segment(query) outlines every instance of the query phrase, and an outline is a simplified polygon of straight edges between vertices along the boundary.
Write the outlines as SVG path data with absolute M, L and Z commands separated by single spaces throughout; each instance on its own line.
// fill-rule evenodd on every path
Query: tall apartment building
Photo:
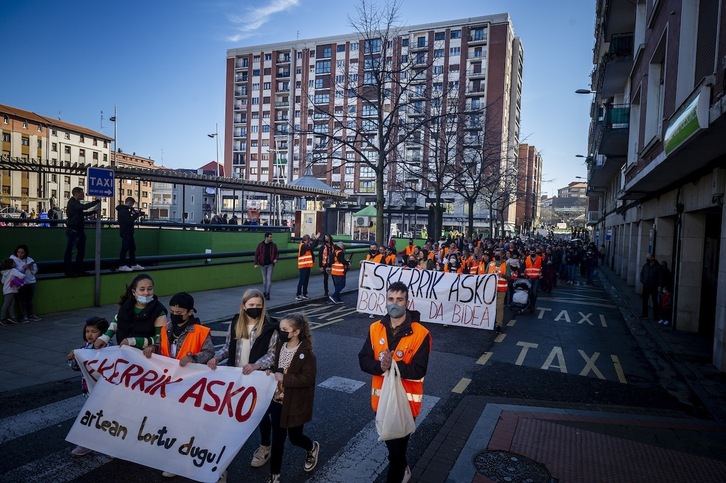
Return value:
M 232 176 L 255 180 L 286 183 L 303 176 L 311 162 L 313 175 L 336 190 L 349 194 L 360 204 L 370 204 L 376 200 L 375 172 L 360 162 L 362 153 L 355 146 L 355 135 L 376 136 L 378 108 L 360 101 L 374 82 L 381 61 L 391 66 L 387 74 L 386 84 L 390 90 L 405 89 L 403 96 L 395 102 L 383 102 L 381 108 L 397 126 L 414 124 L 417 119 L 434 116 L 445 106 L 456 106 L 458 119 L 453 129 L 468 143 L 475 143 L 486 137 L 488 143 L 497 145 L 497 159 L 502 168 L 516 164 L 521 102 L 523 49 L 507 13 L 404 27 L 386 38 L 362 38 L 356 33 L 232 49 L 227 52 L 224 165 Z M 407 137 L 390 155 L 409 166 L 407 175 L 402 168 L 386 172 L 384 191 L 390 206 L 425 205 L 431 196 L 426 173 L 437 151 L 425 133 Z M 452 188 L 444 217 L 452 220 L 463 216 L 463 205 Z M 506 209 L 509 226 L 514 224 L 514 206 Z
M 653 253 L 658 261 L 667 263 L 673 274 L 673 326 L 680 331 L 692 332 L 713 340 L 713 365 L 726 372 L 726 211 L 723 204 L 726 179 L 726 73 L 723 60 L 726 53 L 726 3 L 722 0 L 640 0 L 632 1 L 598 0 L 592 82 L 594 94 L 589 142 L 588 191 L 592 201 L 588 217 L 598 243 L 606 246 L 606 263 L 638 291 L 642 290 L 640 271 L 648 254 Z
M 38 213 L 50 209 L 52 202 L 63 211 L 74 187 L 86 187 L 85 175 L 76 174 L 70 175 L 58 174 L 40 168 L 40 163 L 58 165 L 62 163 L 76 163 L 101 167 L 110 167 L 109 151 L 112 138 L 87 128 L 44 116 L 28 111 L 0 104 L 0 136 L 2 136 L 2 155 L 19 159 L 37 167 L 30 171 L 0 169 L 0 183 L 2 190 L 0 197 L 0 206 L 23 210 L 29 213 L 34 210 Z M 101 206 L 102 217 L 112 216 L 114 206 L 106 199 Z
M 539 203 L 541 196 L 542 168 L 542 158 L 535 146 L 522 143 L 518 146 L 519 151 L 518 156 L 518 194 L 516 204 L 516 215 L 515 222 L 521 234 L 529 234 L 539 221 L 541 213 Z

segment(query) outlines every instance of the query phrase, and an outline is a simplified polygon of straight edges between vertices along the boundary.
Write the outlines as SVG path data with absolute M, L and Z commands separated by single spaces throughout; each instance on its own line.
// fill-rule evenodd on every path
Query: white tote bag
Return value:
M 416 427 L 406 393 L 401 380 L 401 376 L 395 360 L 393 360 L 390 368 L 384 375 L 376 417 L 376 427 L 379 437 L 379 441 L 401 438 L 415 431 Z

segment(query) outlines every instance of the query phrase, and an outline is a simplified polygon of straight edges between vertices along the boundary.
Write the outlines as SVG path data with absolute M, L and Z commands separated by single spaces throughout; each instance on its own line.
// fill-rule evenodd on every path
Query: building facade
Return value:
M 535 146 L 522 143 L 519 147 L 517 166 L 518 168 L 518 189 L 516 205 L 516 216 L 515 223 L 520 234 L 530 234 L 532 229 L 538 225 L 541 213 L 539 203 L 541 196 L 542 168 L 542 158 Z
M 19 159 L 32 165 L 68 163 L 76 163 L 109 168 L 109 151 L 112 138 L 105 135 L 86 128 L 17 108 L 0 104 L 0 135 L 2 139 L 2 155 Z M 86 187 L 85 175 L 67 175 L 45 172 L 40 168 L 32 171 L 4 170 L 0 171 L 0 207 L 10 207 L 30 213 L 39 213 L 49 210 L 53 205 L 63 211 L 74 187 Z M 108 199 L 104 199 L 101 212 L 103 217 L 108 217 L 113 211 L 112 203 Z
M 431 201 L 431 163 L 437 162 L 442 149 L 433 143 L 430 129 L 421 129 L 409 136 L 403 126 L 426 125 L 419 120 L 439 116 L 443 109 L 448 109 L 458 121 L 453 129 L 462 144 L 481 146 L 484 138 L 495 147 L 496 161 L 502 169 L 515 165 L 518 152 L 522 81 L 523 49 L 507 13 L 405 27 L 388 37 L 363 39 L 358 33 L 231 49 L 227 52 L 225 137 L 224 160 L 226 171 L 236 177 L 264 181 L 287 183 L 302 176 L 311 164 L 313 175 L 336 190 L 353 196 L 359 205 L 372 204 L 376 198 L 376 172 L 361 159 L 374 159 L 374 155 L 356 140 L 370 141 L 392 123 L 399 127 L 398 135 L 401 139 L 387 155 L 396 161 L 385 174 L 386 204 L 392 206 L 424 206 Z M 453 221 L 464 217 L 464 205 L 452 186 L 445 195 L 448 201 L 444 218 Z M 399 90 L 381 103 L 380 109 L 365 100 L 377 82 L 386 83 L 385 96 Z M 390 66 L 385 82 L 376 78 L 382 62 Z M 505 210 L 506 222 L 513 227 L 515 208 L 513 204 Z M 460 164 L 463 155 L 458 152 L 451 157 Z
M 148 215 L 153 199 L 154 182 L 140 179 L 116 179 L 116 190 L 115 205 L 122 204 L 127 197 L 133 197 L 136 202 L 135 207 L 143 211 Z M 138 156 L 134 153 L 130 154 L 119 151 L 111 154 L 113 167 L 152 169 L 156 169 L 154 159 Z
M 642 290 L 640 271 L 647 254 L 653 253 L 658 261 L 666 262 L 673 275 L 673 324 L 676 330 L 692 332 L 713 340 L 713 364 L 722 371 L 726 371 L 726 213 L 723 208 L 726 171 L 726 99 L 724 95 L 724 56 L 726 52 L 725 6 L 723 0 L 640 0 L 634 1 L 598 0 L 592 82 L 593 100 L 588 163 L 588 193 L 591 198 L 589 220 L 599 245 L 606 245 L 606 263 L 638 290 Z

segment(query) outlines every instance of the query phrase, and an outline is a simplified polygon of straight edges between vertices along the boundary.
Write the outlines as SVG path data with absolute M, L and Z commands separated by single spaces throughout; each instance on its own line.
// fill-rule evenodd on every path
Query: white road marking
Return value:
M 492 352 L 485 352 L 476 362 L 476 364 L 483 365 L 485 365 L 493 354 Z
M 366 384 L 365 382 L 337 376 L 333 376 L 322 382 L 317 386 L 348 393 L 353 393 L 361 387 Z
M 467 378 L 462 378 L 456 385 L 452 390 L 453 393 L 462 394 L 471 382 L 471 379 Z
M 86 398 L 83 394 L 53 403 L 0 420 L 0 444 L 26 435 L 70 419 L 75 419 L 85 402 Z
M 51 483 L 62 483 L 72 481 L 79 478 L 111 461 L 113 459 L 103 454 L 93 452 L 83 457 L 74 457 L 70 454 L 72 447 L 56 452 L 0 475 L 0 481 L 7 482 L 21 482 L 30 483 L 34 482 Z
M 331 458 L 327 462 L 322 468 L 316 469 L 314 476 L 306 481 L 313 482 L 338 483 L 346 483 L 353 482 L 368 483 L 375 480 L 384 471 L 388 464 L 386 444 L 379 442 L 374 419 L 372 419 L 363 429 L 351 438 L 345 446 Z M 416 419 L 417 428 L 423 422 L 430 411 L 438 401 L 438 397 L 424 395 L 421 412 Z

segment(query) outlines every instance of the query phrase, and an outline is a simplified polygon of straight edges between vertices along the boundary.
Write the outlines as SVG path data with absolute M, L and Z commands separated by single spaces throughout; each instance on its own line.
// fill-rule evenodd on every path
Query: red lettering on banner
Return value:
M 489 321 L 489 308 L 486 306 L 477 305 L 455 304 L 453 308 L 451 324 L 454 324 L 476 326 L 481 326 Z
M 429 319 L 432 320 L 439 319 L 443 320 L 444 310 L 443 304 L 435 301 L 431 301 L 429 311 Z
M 179 400 L 180 403 L 185 403 L 188 399 L 192 399 L 194 407 L 199 407 L 208 412 L 215 412 L 221 415 L 226 410 L 227 415 L 231 418 L 235 418 L 238 422 L 243 422 L 250 418 L 256 404 L 257 396 L 256 388 L 242 386 L 235 388 L 234 382 L 227 383 L 224 395 L 220 398 L 218 393 L 213 388 L 216 386 L 225 386 L 225 383 L 217 380 L 208 381 L 207 378 L 200 378 Z M 202 405 L 205 400 L 205 396 L 209 396 L 212 400 Z M 251 396 L 252 400 L 248 401 Z
M 361 312 L 374 313 L 381 312 L 385 312 L 384 307 L 386 295 L 382 293 L 361 290 L 360 300 L 358 304 L 357 310 Z

